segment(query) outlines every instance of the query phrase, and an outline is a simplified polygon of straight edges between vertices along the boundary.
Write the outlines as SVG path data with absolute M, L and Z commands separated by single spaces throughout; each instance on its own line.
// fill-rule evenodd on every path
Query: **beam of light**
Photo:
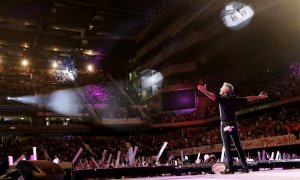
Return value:
M 223 21 L 224 24 L 230 29 L 234 30 L 238 30 L 243 28 L 247 26 L 250 22 L 254 15 L 254 11 L 252 7 L 249 5 L 237 2 L 233 2 L 228 4 L 227 4 L 221 13 L 221 17 Z
M 26 104 L 34 105 L 38 105 L 39 103 L 38 97 L 36 96 L 22 96 L 20 97 L 7 97 L 8 100 L 12 100 L 20 102 Z
M 16 97 L 7 97 L 7 100 L 11 100 L 26 104 L 32 105 L 33 106 L 46 107 L 54 112 L 67 115 L 81 113 L 83 108 L 84 104 L 93 104 L 94 107 L 103 108 L 107 106 L 110 96 L 109 90 L 106 87 L 99 84 L 93 84 L 74 89 L 67 89 L 55 91 L 46 95 L 32 95 Z
M 35 106 L 37 106 L 46 107 L 55 112 L 58 113 L 66 115 L 75 114 L 80 113 L 82 109 L 82 101 L 79 94 L 78 94 L 76 89 L 68 89 L 64 90 L 61 90 L 55 91 L 50 94 L 46 95 L 36 95 L 17 97 L 7 97 L 8 100 L 12 100 L 20 102 L 25 104 L 29 104 Z
M 81 110 L 81 104 L 82 104 L 81 100 L 79 96 L 76 92 L 76 90 L 69 89 L 67 90 L 61 90 L 53 92 L 49 97 L 49 100 L 46 105 L 47 107 L 55 112 L 57 112 L 63 114 L 75 114 L 80 112 Z

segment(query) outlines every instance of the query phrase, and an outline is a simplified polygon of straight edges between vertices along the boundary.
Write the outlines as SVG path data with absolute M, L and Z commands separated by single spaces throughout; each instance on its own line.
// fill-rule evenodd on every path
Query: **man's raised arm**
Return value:
M 198 85 L 198 90 L 200 91 L 209 98 L 214 101 L 215 101 L 216 97 L 216 95 L 215 94 L 210 92 L 206 90 L 206 83 L 203 87 L 203 85 Z
M 247 101 L 253 101 L 267 98 L 268 96 L 269 95 L 265 92 L 261 92 L 258 96 L 247 96 L 246 99 L 247 97 Z

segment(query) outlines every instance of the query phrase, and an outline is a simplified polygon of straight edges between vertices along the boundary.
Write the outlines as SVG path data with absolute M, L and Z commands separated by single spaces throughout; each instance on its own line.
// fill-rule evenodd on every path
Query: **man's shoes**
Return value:
M 231 169 L 227 169 L 224 171 L 220 173 L 222 174 L 234 174 L 234 171 Z
M 241 173 L 249 173 L 249 170 L 247 169 L 239 169 L 238 172 Z

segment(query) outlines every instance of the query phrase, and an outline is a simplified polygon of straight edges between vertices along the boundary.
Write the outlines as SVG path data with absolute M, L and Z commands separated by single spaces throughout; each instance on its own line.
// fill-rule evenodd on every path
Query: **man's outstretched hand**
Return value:
M 200 84 L 199 83 L 198 87 L 197 87 L 200 92 L 201 92 L 210 99 L 214 101 L 215 101 L 216 97 L 215 94 L 212 93 L 207 91 L 206 87 L 206 83 L 204 86 Z
M 263 99 L 268 98 L 268 94 L 265 92 L 261 92 L 258 96 L 261 98 L 259 99 Z
M 204 86 L 199 84 L 198 86 L 198 90 L 202 92 L 203 93 L 207 92 L 206 91 L 206 83 Z

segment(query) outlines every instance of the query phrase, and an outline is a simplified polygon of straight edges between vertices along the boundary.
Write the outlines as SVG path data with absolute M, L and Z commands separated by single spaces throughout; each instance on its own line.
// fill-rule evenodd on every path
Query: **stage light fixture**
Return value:
M 29 48 L 29 44 L 28 43 L 24 43 L 23 46 L 25 48 Z
M 239 30 L 247 26 L 250 22 L 254 15 L 254 11 L 251 5 L 238 2 L 231 2 L 225 6 L 220 15 L 222 20 L 226 27 L 233 30 Z
M 21 63 L 23 64 L 21 65 L 25 67 L 28 66 L 28 60 L 24 59 L 23 59 Z
M 58 65 L 57 62 L 53 62 L 52 64 L 52 68 L 55 68 L 53 69 L 57 68 Z
M 90 72 L 92 72 L 94 68 L 93 67 L 90 63 L 87 67 L 87 70 Z
M 86 50 L 85 54 L 86 53 L 88 55 L 93 55 L 93 51 L 91 50 Z

